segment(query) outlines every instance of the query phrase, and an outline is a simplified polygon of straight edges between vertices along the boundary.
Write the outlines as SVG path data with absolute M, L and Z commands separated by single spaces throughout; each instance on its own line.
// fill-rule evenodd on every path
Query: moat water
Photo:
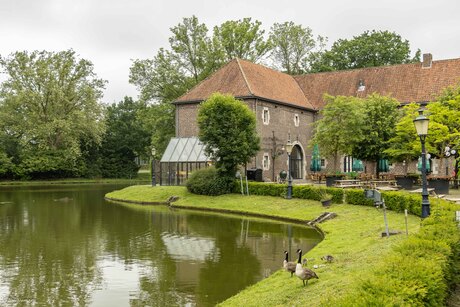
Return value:
M 165 206 L 122 205 L 105 201 L 104 194 L 124 186 L 99 184 L 81 185 L 61 185 L 0 187 L 0 306 L 212 306 L 228 298 L 281 268 L 285 250 L 289 250 L 294 259 L 297 247 L 308 251 L 321 241 L 322 237 L 315 229 L 268 220 L 184 210 L 173 210 Z

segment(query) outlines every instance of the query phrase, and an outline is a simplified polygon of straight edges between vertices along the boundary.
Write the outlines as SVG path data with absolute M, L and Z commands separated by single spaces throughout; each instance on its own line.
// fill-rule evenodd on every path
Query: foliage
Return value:
M 255 22 L 251 22 L 251 18 L 245 18 L 241 20 L 233 20 L 227 21 L 220 25 L 214 27 L 214 34 L 213 38 L 219 46 L 224 55 L 224 61 L 227 62 L 235 58 L 245 59 L 254 62 L 256 62 L 263 58 L 271 49 L 271 43 L 264 40 L 264 30 L 261 29 L 261 22 L 257 20 Z
M 406 161 L 406 168 L 405 173 L 407 173 L 407 167 L 410 161 L 417 159 L 420 155 L 421 151 L 421 146 L 415 128 L 413 121 L 417 115 L 417 111 L 420 106 L 415 103 L 411 103 L 402 108 L 403 115 L 396 125 L 395 134 L 389 141 L 389 149 L 384 150 L 384 154 L 389 156 L 394 161 L 401 162 Z
M 360 140 L 360 136 L 359 130 L 362 125 L 362 100 L 354 97 L 334 96 L 325 95 L 326 106 L 320 112 L 320 119 L 315 124 L 315 134 L 309 145 L 318 144 L 321 152 L 325 157 L 334 157 L 334 170 L 339 171 L 338 158 L 343 154 L 349 155 L 352 151 L 352 144 Z
M 205 151 L 208 156 L 215 161 L 216 167 L 220 174 L 233 177 L 235 174 L 238 166 L 249 162 L 259 149 L 260 140 L 256 131 L 256 121 L 254 113 L 242 102 L 229 95 L 224 95 L 216 93 L 212 95 L 209 99 L 202 103 L 199 109 L 198 114 L 199 139 L 206 145 Z
M 292 22 L 276 23 L 272 26 L 270 33 L 270 40 L 273 46 L 271 57 L 277 67 L 277 68 L 291 75 L 300 74 L 310 71 L 310 63 L 319 56 L 327 41 L 327 38 L 319 36 L 315 39 L 310 28 L 295 24 Z
M 457 223 L 453 217 L 456 208 L 451 204 L 441 200 L 435 202 L 431 216 L 424 220 L 420 232 L 410 237 L 395 247 L 391 253 L 385 257 L 383 262 L 371 274 L 367 274 L 358 284 L 354 292 L 346 296 L 336 299 L 332 299 L 328 303 L 332 305 L 348 305 L 352 302 L 359 305 L 400 305 L 423 306 L 445 306 L 449 288 L 458 283 L 459 261 L 459 244 L 460 238 Z
M 366 31 L 358 36 L 353 37 L 353 39 L 340 39 L 333 43 L 331 49 L 323 53 L 312 65 L 312 71 L 316 72 L 325 71 L 329 71 L 381 66 L 416 62 L 420 62 L 420 50 L 417 50 L 415 57 L 410 59 L 410 45 L 408 40 L 403 40 L 400 35 L 394 32 L 373 30 L 371 31 Z
M 101 148 L 101 168 L 102 176 L 108 178 L 131 178 L 136 177 L 139 167 L 135 162 L 135 157 L 146 157 L 148 148 L 150 141 L 150 131 L 144 128 L 138 118 L 138 114 L 143 113 L 145 108 L 143 103 L 134 101 L 129 97 L 125 97 L 124 100 L 113 104 L 107 107 L 106 116 L 106 133 L 103 140 Z
M 165 150 L 171 138 L 175 136 L 175 110 L 174 105 L 167 103 L 163 104 L 158 104 L 148 105 L 143 108 L 141 112 L 138 113 L 138 119 L 142 125 L 143 129 L 150 132 L 151 136 L 151 146 L 153 150 L 155 159 L 157 160 L 161 159 L 162 154 Z
M 287 185 L 275 184 L 269 184 L 261 182 L 248 182 L 248 186 L 249 194 L 252 195 L 259 195 L 281 197 L 285 196 L 287 192 Z M 236 181 L 234 186 L 233 193 L 240 193 L 241 189 L 240 182 Z
M 78 59 L 73 50 L 57 52 L 37 51 L 30 52 L 16 52 L 7 57 L 0 58 L 0 65 L 7 76 L 7 80 L 2 83 L 0 87 L 0 144 L 15 164 L 15 172 L 17 176 L 34 177 L 36 173 L 39 176 L 45 176 L 48 171 L 54 176 L 67 175 L 75 175 L 79 173 L 80 159 L 81 155 L 80 140 L 85 139 L 100 143 L 104 130 L 100 100 L 105 81 L 97 78 L 93 70 L 93 65 L 88 60 Z
M 6 153 L 1 151 L 0 152 L 0 177 L 3 177 L 7 175 L 12 172 L 13 164 L 10 157 L 8 157 Z
M 363 115 L 362 113 L 363 123 L 360 128 L 360 139 L 353 144 L 352 155 L 357 159 L 376 162 L 380 159 L 385 158 L 384 152 L 389 146 L 389 141 L 395 134 L 395 127 L 399 117 L 399 113 L 398 108 L 399 104 L 397 100 L 390 97 L 384 96 L 375 93 L 367 96 L 363 105 Z M 378 166 L 376 170 L 378 175 Z
M 155 150 L 157 159 L 161 156 L 166 147 L 169 140 L 175 134 L 174 107 L 169 104 L 179 97 L 223 65 L 226 60 L 235 56 L 248 60 L 257 61 L 269 50 L 270 44 L 263 40 L 263 30 L 261 30 L 259 21 L 251 22 L 251 18 L 235 21 L 228 21 L 214 28 L 214 37 L 209 37 L 206 25 L 199 22 L 196 16 L 188 18 L 183 18 L 182 22 L 171 28 L 172 35 L 169 39 L 170 49 L 161 48 L 153 59 L 135 59 L 130 69 L 130 83 L 134 84 L 140 92 L 140 101 L 156 104 L 148 108 L 147 113 L 142 120 L 153 132 L 151 145 Z
M 234 186 L 234 181 L 233 177 L 223 176 L 220 175 L 215 167 L 207 167 L 209 168 L 200 169 L 193 172 L 190 176 L 186 183 L 186 186 L 189 192 L 196 194 L 203 195 L 209 195 L 214 196 L 219 195 L 226 194 L 231 192 Z

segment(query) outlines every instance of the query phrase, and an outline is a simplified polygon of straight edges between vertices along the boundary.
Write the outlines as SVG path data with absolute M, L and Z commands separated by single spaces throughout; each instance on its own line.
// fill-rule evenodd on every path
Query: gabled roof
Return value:
M 455 85 L 460 82 L 460 59 L 433 61 L 431 67 L 423 68 L 422 63 L 406 64 L 358 69 L 343 71 L 318 73 L 303 75 L 294 77 L 310 101 L 316 109 L 322 108 L 325 103 L 323 99 L 323 94 L 364 97 L 375 92 L 384 95 L 390 95 L 402 103 L 419 102 L 417 103 L 432 101 L 440 94 L 443 89 L 449 86 Z M 362 91 L 358 91 L 360 83 L 365 86 Z
M 232 95 L 238 98 L 259 98 L 308 109 L 321 109 L 325 103 L 323 99 L 323 94 L 364 97 L 375 92 L 384 95 L 390 95 L 402 103 L 416 102 L 420 103 L 432 101 L 438 96 L 445 87 L 460 84 L 460 59 L 433 61 L 431 67 L 422 67 L 422 63 L 405 64 L 340 71 L 309 74 L 297 76 L 291 76 L 266 67 L 242 59 L 234 59 L 175 101 L 175 103 L 198 102 L 206 99 L 215 92 Z
M 218 92 L 225 94 L 230 94 L 238 98 L 249 98 L 251 97 L 265 99 L 304 108 L 314 109 L 305 96 L 295 79 L 291 76 L 251 62 L 239 59 L 234 59 L 203 81 L 175 101 L 175 103 L 188 102 L 195 102 L 205 100 L 213 93 Z

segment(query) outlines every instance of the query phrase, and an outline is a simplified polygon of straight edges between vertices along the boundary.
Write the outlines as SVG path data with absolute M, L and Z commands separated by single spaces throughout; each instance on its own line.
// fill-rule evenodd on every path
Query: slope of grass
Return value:
M 391 249 L 396 244 L 408 238 L 403 234 L 386 238 L 379 236 L 384 229 L 383 212 L 374 208 L 348 205 L 334 205 L 329 208 L 323 208 L 319 202 L 310 200 L 296 199 L 287 200 L 280 197 L 256 196 L 245 196 L 234 194 L 212 197 L 189 194 L 184 187 L 164 187 L 136 186 L 109 193 L 105 196 L 111 198 L 143 202 L 164 202 L 171 196 L 178 196 L 179 200 L 172 204 L 176 207 L 219 210 L 237 213 L 263 215 L 271 217 L 304 221 L 313 219 L 325 211 L 335 212 L 338 216 L 334 219 L 318 225 L 325 234 L 325 239 L 306 255 L 309 260 L 308 266 L 321 265 L 315 271 L 319 276 L 319 280 L 311 280 L 307 287 L 303 287 L 300 280 L 281 270 L 222 303 L 223 306 L 307 306 L 316 306 L 327 303 L 328 297 L 345 295 L 355 282 L 359 281 L 361 273 L 374 269 Z M 390 229 L 405 231 L 404 215 L 392 212 L 387 212 Z M 409 233 L 414 233 L 418 231 L 420 224 L 420 219 L 415 216 L 408 216 Z M 336 260 L 328 265 L 319 258 L 327 253 L 334 256 Z M 282 260 L 282 251 L 280 251 L 280 267 Z

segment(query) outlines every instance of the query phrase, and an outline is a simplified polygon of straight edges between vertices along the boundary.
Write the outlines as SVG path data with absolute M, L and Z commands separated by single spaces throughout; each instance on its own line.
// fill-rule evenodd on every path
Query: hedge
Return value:
M 422 221 L 422 226 L 417 234 L 412 235 L 393 248 L 389 255 L 385 257 L 375 270 L 364 272 L 349 294 L 342 296 L 332 296 L 324 303 L 331 306 L 444 306 L 451 290 L 454 286 L 460 282 L 460 235 L 458 223 L 455 219 L 455 212 L 459 206 L 440 199 L 431 199 L 431 215 Z M 293 186 L 293 197 L 305 199 L 320 200 L 319 190 L 324 189 L 333 196 L 333 202 L 339 204 L 344 201 L 350 205 L 373 206 L 373 201 L 365 198 L 363 190 L 351 189 L 324 188 L 312 186 Z M 407 192 L 389 192 L 381 192 L 387 208 L 394 211 L 401 212 L 406 208 L 410 214 L 421 216 L 421 197 Z M 286 196 L 286 185 L 249 182 L 249 194 L 277 196 Z
M 343 203 L 343 199 L 344 195 L 343 189 L 331 188 L 317 187 L 309 185 L 294 185 L 292 192 L 292 197 L 296 198 L 305 199 L 315 200 L 319 201 L 321 197 L 320 189 L 332 195 L 332 202 L 338 204 Z M 248 185 L 249 195 L 255 195 L 272 196 L 285 197 L 287 194 L 287 184 L 281 184 L 271 183 L 255 182 L 249 181 Z M 241 181 L 235 181 L 233 193 L 241 193 Z M 243 182 L 243 188 L 245 194 L 246 192 L 246 184 L 247 183 Z

